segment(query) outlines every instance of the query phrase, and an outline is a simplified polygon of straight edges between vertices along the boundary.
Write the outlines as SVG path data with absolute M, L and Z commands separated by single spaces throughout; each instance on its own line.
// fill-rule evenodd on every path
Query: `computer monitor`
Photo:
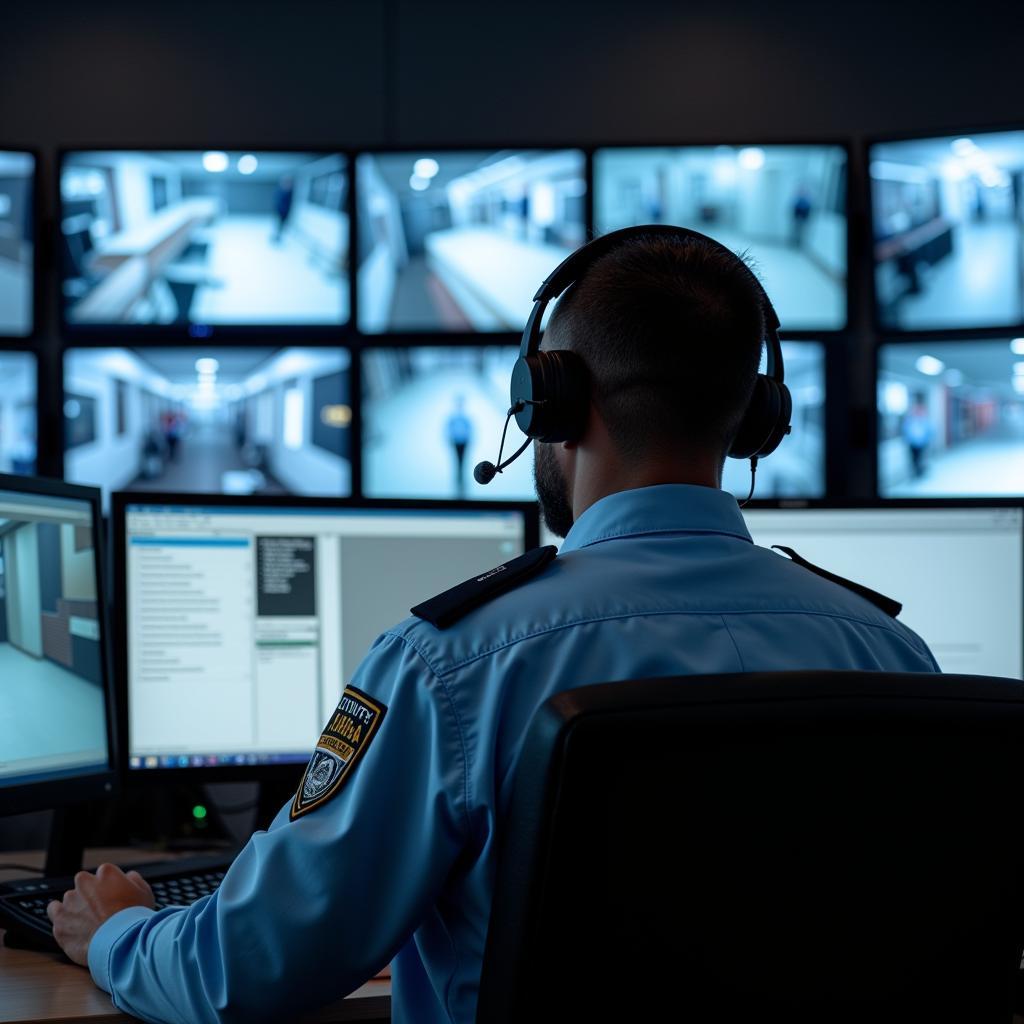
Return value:
M 819 498 L 825 495 L 826 427 L 825 348 L 822 343 L 810 341 L 782 341 L 786 383 L 793 399 L 792 430 L 770 457 L 759 460 L 756 476 L 755 498 Z M 726 458 L 723 470 L 722 487 L 743 500 L 750 491 L 751 477 L 749 461 Z M 766 364 L 762 361 L 762 373 Z
M 597 234 L 637 224 L 654 223 L 676 224 L 706 233 L 737 252 L 748 253 L 778 313 L 784 330 L 832 331 L 844 328 L 847 320 L 847 152 L 839 145 L 721 145 L 670 147 L 618 147 L 597 150 L 594 157 L 594 217 Z
M 869 147 L 877 315 L 882 328 L 912 331 L 1012 327 L 1024 323 L 1024 266 L 1021 255 L 1024 239 L 1024 132 L 1018 131 L 976 133 L 880 142 Z
M 1008 502 L 861 507 L 747 508 L 743 514 L 755 542 L 761 546 L 786 545 L 814 564 L 903 602 L 899 620 L 919 634 L 931 649 L 944 672 L 1021 678 L 1024 673 L 1024 505 Z
M 36 191 L 36 156 L 30 152 L 0 149 L 0 337 L 22 338 L 31 335 L 34 329 L 34 295 Z
M 877 391 L 878 421 L 878 488 L 882 497 L 916 497 L 1024 495 L 1024 337 L 996 340 L 928 341 L 885 344 L 879 347 Z
M 123 686 L 121 708 L 129 776 L 138 779 L 189 769 L 213 779 L 288 776 L 305 761 L 353 673 L 377 636 L 408 616 L 411 606 L 537 545 L 537 506 L 511 503 L 501 506 L 344 502 L 309 499 L 203 499 L 193 496 L 115 494 L 113 506 L 119 621 L 125 632 L 118 646 Z
M 456 150 L 452 151 L 420 150 L 407 152 L 362 154 L 356 160 L 358 328 L 365 333 L 383 333 L 521 331 L 532 308 L 532 297 L 542 282 L 563 259 L 586 240 L 586 181 L 584 153 L 578 150 Z
M 509 382 L 519 349 L 507 346 L 370 348 L 362 353 L 362 491 L 368 497 L 495 500 L 530 500 L 534 497 L 532 449 L 485 486 L 475 482 L 472 468 L 481 460 L 495 461 L 509 405 Z M 509 423 L 504 454 L 511 455 L 525 440 L 513 419 Z
M 36 471 L 38 424 L 37 403 L 37 384 L 38 370 L 36 356 L 28 352 L 0 351 L 0 473 L 30 475 Z
M 142 326 L 172 334 L 206 337 L 211 331 L 269 329 L 335 329 L 349 320 L 350 288 L 348 272 L 349 220 L 347 209 L 348 168 L 345 156 L 329 151 L 136 151 L 80 150 L 63 153 L 60 166 L 60 267 L 65 326 L 72 330 L 137 332 Z
M 263 494 L 304 493 L 344 496 L 351 492 L 350 438 L 352 422 L 348 350 L 336 348 L 187 348 L 71 349 L 64 354 L 64 434 L 66 479 L 103 487 L 105 498 L 115 489 Z
M 94 489 L 0 474 L 0 769 L 0 815 L 44 808 L 110 794 L 115 778 L 110 686 L 101 573 L 99 494 Z

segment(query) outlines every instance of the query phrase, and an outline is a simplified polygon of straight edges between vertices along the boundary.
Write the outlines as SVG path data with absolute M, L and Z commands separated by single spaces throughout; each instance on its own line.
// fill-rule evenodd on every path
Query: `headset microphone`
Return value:
M 488 461 L 482 461 L 475 466 L 473 472 L 474 478 L 478 484 L 485 485 L 491 482 L 496 474 L 500 473 L 523 453 L 530 444 L 532 439 L 528 437 L 518 450 L 502 463 L 501 458 L 508 426 L 511 417 L 521 410 L 526 402 L 520 398 L 508 411 L 499 447 L 497 465 Z

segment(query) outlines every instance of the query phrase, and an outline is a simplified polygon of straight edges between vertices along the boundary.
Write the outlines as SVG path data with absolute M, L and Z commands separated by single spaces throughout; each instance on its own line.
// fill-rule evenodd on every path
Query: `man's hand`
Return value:
M 155 907 L 155 899 L 149 884 L 135 870 L 126 874 L 113 864 L 105 863 L 94 873 L 82 871 L 75 875 L 75 888 L 66 892 L 62 901 L 51 901 L 46 910 L 52 923 L 55 938 L 70 959 L 83 966 L 87 965 L 89 944 L 97 929 L 109 918 L 119 911 L 131 906 Z

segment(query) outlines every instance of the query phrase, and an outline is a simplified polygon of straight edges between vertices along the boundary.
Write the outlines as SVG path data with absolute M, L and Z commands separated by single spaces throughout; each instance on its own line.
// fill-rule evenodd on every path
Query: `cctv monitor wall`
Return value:
M 37 445 L 37 365 L 35 356 L 26 352 L 0 351 L 0 473 L 30 475 L 36 473 Z
M 598 234 L 637 224 L 660 223 L 681 225 L 711 236 L 737 252 L 748 254 L 778 313 L 784 330 L 832 331 L 844 328 L 847 320 L 847 156 L 844 148 L 833 145 L 753 145 L 599 149 L 594 156 L 594 193 L 595 227 Z
M 32 333 L 34 325 L 34 263 L 35 157 L 29 152 L 0 150 L 0 337 L 26 337 Z
M 0 809 L 24 809 L 33 792 L 39 795 L 39 807 L 61 802 L 51 790 L 38 789 L 38 783 L 66 784 L 79 777 L 110 775 L 107 676 L 103 627 L 103 603 L 99 577 L 95 492 L 87 497 L 82 489 L 41 481 L 20 482 L 12 476 L 0 477 L 0 678 L 3 682 L 0 703 Z
M 878 484 L 881 497 L 928 497 L 1008 495 L 1024 495 L 1024 338 L 981 340 L 883 344 L 878 351 Z
M 120 494 L 115 498 L 114 525 L 123 611 L 128 769 L 143 773 L 153 769 L 215 769 L 219 772 L 304 762 L 361 661 L 379 635 L 408 617 L 411 606 L 512 558 L 537 542 L 536 506 L 443 507 L 407 505 L 400 507 L 296 499 L 205 502 L 194 497 L 163 495 L 153 500 Z
M 60 236 L 61 286 L 66 326 L 71 329 L 158 328 L 166 332 L 204 336 L 213 328 L 332 328 L 349 320 L 347 162 L 340 153 L 255 151 L 79 151 L 64 153 L 60 170 Z
M 875 289 L 879 322 L 884 328 L 912 331 L 1014 326 L 1024 323 L 1024 131 L 979 133 L 878 143 L 870 147 L 870 170 L 874 240 Z
M 502 151 L 418 151 L 359 155 L 356 164 L 358 327 L 366 333 L 521 331 L 531 310 L 533 294 L 555 266 L 585 241 L 585 158 L 581 151 L 506 150 Z
M 500 499 L 529 500 L 533 499 L 533 452 L 529 450 L 488 485 L 476 484 L 472 468 L 483 459 L 495 462 L 509 404 L 509 380 L 519 350 L 511 346 L 438 347 L 370 348 L 362 354 L 362 492 L 369 497 L 453 499 Z M 525 441 L 513 418 L 509 423 L 504 455 L 510 455 Z
M 759 460 L 754 498 L 817 498 L 825 495 L 826 428 L 825 413 L 825 349 L 823 343 L 808 341 L 783 341 L 782 346 L 786 383 L 793 399 L 792 431 L 769 457 Z M 751 478 L 749 461 L 727 458 L 724 466 L 722 486 L 742 500 L 750 491 Z M 761 368 L 763 373 L 766 365 L 763 360 Z
M 311 493 L 338 496 L 351 493 L 349 353 L 338 348 L 144 348 L 70 349 L 64 356 L 64 438 L 66 479 L 101 486 L 106 494 L 114 490 L 169 490 L 247 494 Z

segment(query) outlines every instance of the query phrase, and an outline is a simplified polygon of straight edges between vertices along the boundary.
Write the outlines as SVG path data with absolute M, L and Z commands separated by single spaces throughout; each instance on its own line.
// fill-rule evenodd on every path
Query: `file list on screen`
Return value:
M 202 506 L 157 507 L 140 503 L 125 509 L 129 762 L 133 769 L 304 762 L 360 661 L 379 634 L 407 616 L 411 606 L 523 552 L 526 520 L 522 512 Z

